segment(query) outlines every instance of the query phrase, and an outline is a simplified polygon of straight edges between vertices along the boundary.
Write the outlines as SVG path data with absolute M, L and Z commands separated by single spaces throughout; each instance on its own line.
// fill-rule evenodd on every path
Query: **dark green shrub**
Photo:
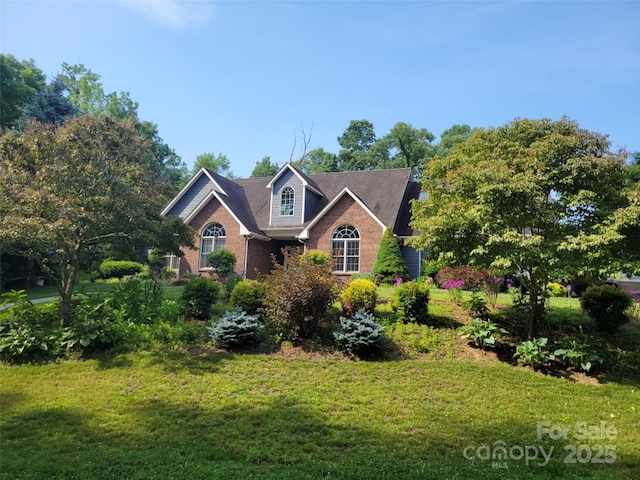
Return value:
M 400 283 L 396 289 L 396 302 L 395 307 L 400 320 L 406 323 L 412 322 L 419 323 L 426 323 L 428 320 L 429 285 L 413 281 Z
M 556 344 L 556 349 L 554 352 L 555 357 L 573 367 L 579 368 L 588 373 L 595 364 L 603 365 L 606 356 L 605 354 L 606 348 L 602 341 L 595 337 L 587 335 L 581 335 L 576 338 L 559 340 Z
M 363 309 L 368 313 L 373 314 L 376 306 L 377 298 L 377 286 L 373 281 L 366 279 L 352 279 L 347 285 L 340 295 L 340 299 L 343 311 L 347 316 L 354 316 L 358 310 Z
M 209 318 L 211 314 L 213 304 L 219 300 L 220 288 L 220 284 L 210 279 L 202 278 L 193 278 L 184 287 L 180 300 L 181 311 L 187 317 L 200 320 L 204 320 Z
M 135 261 L 123 260 L 104 260 L 98 268 L 98 273 L 99 277 L 104 279 L 115 278 L 121 278 L 125 276 L 135 275 L 141 272 L 143 268 L 143 265 Z
M 340 317 L 340 328 L 334 332 L 334 337 L 336 344 L 340 350 L 346 353 L 361 354 L 372 353 L 379 348 L 383 336 L 384 328 L 376 322 L 374 316 L 368 313 L 363 309 L 359 309 L 353 317 Z
M 211 267 L 220 279 L 225 279 L 234 269 L 237 259 L 234 253 L 226 249 L 217 249 L 207 255 L 207 266 Z
M 134 323 L 153 323 L 157 317 L 159 306 L 162 304 L 163 296 L 161 285 L 159 281 L 151 279 L 145 279 L 137 276 L 127 278 L 116 284 L 111 294 L 111 304 L 113 308 L 119 311 L 119 318 Z
M 374 266 L 372 272 L 379 284 L 393 284 L 398 277 L 404 280 L 410 278 L 406 263 L 402 256 L 399 244 L 391 228 L 387 227 L 381 239 Z
M 470 300 L 467 301 L 465 305 L 468 311 L 472 318 L 478 318 L 486 321 L 491 319 L 491 315 L 489 309 L 488 309 L 486 300 L 482 298 L 474 291 L 471 296 Z
M 480 289 L 483 283 L 484 279 L 490 276 L 489 272 L 477 270 L 469 266 L 460 266 L 458 267 L 446 267 L 441 269 L 435 276 L 435 281 L 439 288 L 445 288 L 445 286 L 451 282 L 462 281 L 462 290 L 469 290 Z
M 633 304 L 633 298 L 627 293 L 612 286 L 603 285 L 590 287 L 583 293 L 580 303 L 582 308 L 589 316 L 593 318 L 600 330 L 611 333 L 617 330 L 620 326 L 629 321 L 625 311 Z
M 263 305 L 263 299 L 265 291 L 265 284 L 256 280 L 246 279 L 236 284 L 231 293 L 229 301 L 232 306 L 241 308 L 250 314 L 257 314 Z
M 234 310 L 225 312 L 221 318 L 213 322 L 211 326 L 206 327 L 210 337 L 219 347 L 224 348 L 240 347 L 256 343 L 259 331 L 262 327 L 257 315 L 250 315 L 239 307 Z
M 232 292 L 236 285 L 244 280 L 243 276 L 238 274 L 232 273 L 225 278 L 222 284 L 222 289 L 224 298 L 228 300 Z
M 298 338 L 309 339 L 319 330 L 326 318 L 326 313 L 336 297 L 336 291 L 333 281 L 331 265 L 321 265 L 302 259 L 303 255 L 296 256 L 286 255 L 284 266 L 273 260 L 273 270 L 265 279 L 265 294 L 261 311 L 280 339 L 291 340 Z

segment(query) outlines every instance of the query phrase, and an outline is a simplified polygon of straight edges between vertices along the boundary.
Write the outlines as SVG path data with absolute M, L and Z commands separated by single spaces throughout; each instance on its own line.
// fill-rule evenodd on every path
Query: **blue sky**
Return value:
M 640 151 L 640 1 L 504 1 L 494 2 L 394 1 L 193 1 L 155 0 L 53 1 L 0 0 L 0 51 L 24 59 L 32 58 L 48 76 L 58 73 L 63 62 L 83 65 L 100 75 L 105 92 L 126 91 L 139 103 L 139 117 L 158 124 L 160 136 L 191 166 L 196 156 L 207 151 L 228 156 L 235 176 L 246 177 L 265 155 L 280 165 L 301 154 L 302 128 L 311 139 L 309 149 L 320 147 L 336 154 L 340 149 L 336 139 L 354 118 L 371 120 L 379 138 L 400 120 L 438 135 L 454 124 L 466 123 L 474 127 L 499 126 L 517 117 L 558 119 L 565 114 L 585 128 L 608 134 L 614 148 L 624 146 L 631 151 Z

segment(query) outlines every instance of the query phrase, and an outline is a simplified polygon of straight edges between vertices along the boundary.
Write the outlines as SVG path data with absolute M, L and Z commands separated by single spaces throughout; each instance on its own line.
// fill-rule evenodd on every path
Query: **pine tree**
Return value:
M 399 244 L 390 227 L 387 227 L 381 239 L 377 255 L 375 264 L 373 268 L 373 273 L 378 283 L 385 284 L 393 284 L 397 278 L 402 278 L 404 281 L 410 277 L 406 264 L 402 256 Z

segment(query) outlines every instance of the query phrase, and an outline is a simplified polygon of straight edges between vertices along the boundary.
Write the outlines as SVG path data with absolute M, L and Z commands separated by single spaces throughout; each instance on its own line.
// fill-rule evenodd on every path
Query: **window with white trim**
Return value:
M 281 191 L 280 214 L 282 216 L 292 216 L 294 213 L 294 201 L 295 193 L 293 187 L 287 186 Z
M 359 256 L 360 236 L 358 231 L 355 227 L 345 224 L 338 227 L 334 232 L 332 236 L 332 241 L 331 248 L 332 254 L 335 264 L 334 271 L 343 272 L 359 272 Z
M 226 234 L 224 229 L 220 223 L 210 223 L 203 231 L 201 236 L 200 257 L 200 263 L 199 268 L 208 268 L 207 263 L 207 255 L 215 250 L 222 249 L 225 247 Z

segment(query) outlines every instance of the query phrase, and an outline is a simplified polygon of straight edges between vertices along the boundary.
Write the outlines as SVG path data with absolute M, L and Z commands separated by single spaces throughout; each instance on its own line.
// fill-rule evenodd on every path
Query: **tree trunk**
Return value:
M 60 322 L 62 326 L 67 326 L 70 324 L 72 307 L 72 297 L 78 270 L 79 259 L 79 255 L 76 255 L 75 258 L 69 259 L 66 264 L 60 265 L 61 271 L 60 279 L 58 287 L 61 298 L 61 303 Z

